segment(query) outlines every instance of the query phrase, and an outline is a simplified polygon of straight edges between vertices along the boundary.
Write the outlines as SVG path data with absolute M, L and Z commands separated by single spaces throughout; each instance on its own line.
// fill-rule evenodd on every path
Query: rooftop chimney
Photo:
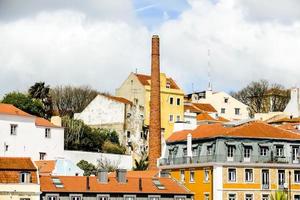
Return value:
M 157 169 L 157 159 L 160 158 L 161 154 L 161 126 L 160 93 L 160 63 L 159 40 L 159 36 L 157 35 L 153 35 L 152 40 L 152 44 L 151 67 L 151 79 L 150 114 L 150 122 L 149 145 L 149 169 Z
M 116 178 L 119 184 L 120 183 L 126 183 L 127 179 L 126 178 L 126 174 L 127 170 L 125 169 L 117 169 L 116 172 Z
M 86 189 L 89 190 L 90 190 L 90 185 L 89 176 L 87 176 L 86 179 Z
M 98 174 L 98 181 L 101 183 L 107 183 L 108 181 L 108 170 L 106 169 L 99 169 Z

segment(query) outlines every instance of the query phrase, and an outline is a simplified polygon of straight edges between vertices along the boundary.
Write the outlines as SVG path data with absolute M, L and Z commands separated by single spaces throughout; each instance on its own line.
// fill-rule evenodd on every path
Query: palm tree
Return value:
M 142 170 L 140 171 L 147 170 L 148 166 L 148 157 L 146 152 L 143 152 L 141 157 L 140 160 L 136 160 L 135 158 L 135 167 L 132 169 L 136 171 Z
M 287 200 L 287 193 L 281 190 L 275 192 L 275 196 L 271 195 L 271 200 Z

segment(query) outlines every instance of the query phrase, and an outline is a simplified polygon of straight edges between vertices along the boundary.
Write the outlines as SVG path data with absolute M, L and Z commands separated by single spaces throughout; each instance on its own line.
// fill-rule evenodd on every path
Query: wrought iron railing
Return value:
M 246 158 L 241 155 L 235 155 L 231 157 L 229 157 L 226 155 L 202 155 L 198 156 L 187 157 L 187 156 L 182 157 L 164 158 L 160 159 L 159 164 L 160 162 L 160 166 L 171 165 L 192 164 L 202 163 L 217 162 L 226 162 L 253 163 L 282 163 L 299 164 L 300 162 L 299 163 L 300 160 L 295 160 L 290 157 L 282 157 L 270 156 L 250 155 L 252 156 Z

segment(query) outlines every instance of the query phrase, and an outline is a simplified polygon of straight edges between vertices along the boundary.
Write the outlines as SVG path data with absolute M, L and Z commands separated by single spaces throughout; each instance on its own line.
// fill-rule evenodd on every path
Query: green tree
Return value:
M 143 170 L 141 171 L 149 169 L 148 168 L 148 157 L 146 152 L 143 152 L 141 157 L 140 160 L 135 159 L 135 165 L 133 169 L 133 170 L 138 171 Z
M 27 95 L 19 92 L 13 92 L 6 94 L 2 100 L 2 104 L 3 103 L 11 104 L 24 111 L 28 113 L 36 116 L 43 117 L 45 116 L 45 111 L 43 105 L 43 104 L 40 100 L 31 98 Z
M 52 114 L 52 102 L 50 94 L 50 87 L 48 84 L 46 87 L 45 82 L 37 82 L 29 88 L 28 93 L 31 98 L 37 99 L 39 100 L 43 103 L 46 114 L 45 118 L 50 118 Z
M 125 154 L 126 150 L 126 148 L 117 144 L 113 143 L 109 140 L 106 140 L 103 145 L 102 149 L 104 153 L 108 153 L 121 154 Z
M 288 197 L 287 193 L 281 190 L 277 191 L 276 190 L 274 197 L 272 194 L 271 196 L 271 200 L 287 200 L 288 198 L 286 197 Z
M 84 160 L 81 160 L 81 161 L 77 163 L 77 166 L 84 171 L 84 176 L 97 175 L 97 171 L 98 171 L 95 165 Z

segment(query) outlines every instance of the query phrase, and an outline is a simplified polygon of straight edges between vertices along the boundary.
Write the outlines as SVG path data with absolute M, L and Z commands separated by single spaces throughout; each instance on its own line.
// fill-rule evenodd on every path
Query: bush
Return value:
M 96 166 L 95 166 L 92 164 L 84 160 L 81 160 L 81 161 L 77 163 L 77 166 L 84 171 L 84 176 L 97 175 L 97 170 Z
M 121 154 L 125 154 L 126 150 L 125 147 L 119 145 L 111 142 L 107 140 L 108 141 L 105 141 L 102 147 L 103 152 L 108 153 Z

